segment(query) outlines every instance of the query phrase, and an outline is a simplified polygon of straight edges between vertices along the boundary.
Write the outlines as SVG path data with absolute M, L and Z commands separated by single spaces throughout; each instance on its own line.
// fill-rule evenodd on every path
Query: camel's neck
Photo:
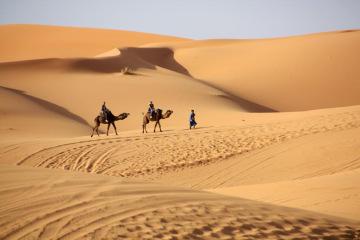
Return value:
M 121 120 L 125 120 L 123 119 L 127 118 L 128 114 L 123 113 L 117 116 L 115 116 L 114 120 L 116 121 Z
M 170 117 L 171 113 L 170 112 L 166 112 L 162 117 L 163 119 L 168 118 Z

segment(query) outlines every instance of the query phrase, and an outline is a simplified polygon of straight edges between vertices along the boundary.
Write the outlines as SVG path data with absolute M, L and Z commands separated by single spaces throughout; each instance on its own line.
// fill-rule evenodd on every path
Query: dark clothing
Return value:
M 103 112 L 107 112 L 108 110 L 105 104 L 103 104 L 101 109 Z
M 154 105 L 155 104 L 151 103 L 149 104 L 149 108 L 154 109 Z
M 149 107 L 148 110 L 149 113 L 152 113 L 156 110 L 153 108 Z
M 189 120 L 190 124 L 190 128 L 193 127 L 195 127 L 197 124 L 195 120 L 195 113 L 192 112 L 190 115 Z
M 192 121 L 193 120 L 194 122 L 195 118 L 195 113 L 191 112 L 189 120 Z
M 104 117 L 105 121 L 108 121 L 108 113 L 110 112 L 105 105 L 106 104 L 103 104 L 101 110 L 101 115 Z
M 153 118 L 155 114 L 155 108 L 153 103 L 151 103 L 149 104 L 148 113 L 150 113 L 150 118 Z

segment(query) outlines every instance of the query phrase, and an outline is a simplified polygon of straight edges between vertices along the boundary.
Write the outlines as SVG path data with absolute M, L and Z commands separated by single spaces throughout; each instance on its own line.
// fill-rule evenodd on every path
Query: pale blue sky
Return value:
M 129 30 L 179 36 L 198 39 L 213 38 L 252 38 L 275 37 L 336 30 L 351 29 L 360 29 L 360 0 L 172 0 L 49 0 L 0 0 L 0 24 L 25 23 L 74 26 L 105 28 Z

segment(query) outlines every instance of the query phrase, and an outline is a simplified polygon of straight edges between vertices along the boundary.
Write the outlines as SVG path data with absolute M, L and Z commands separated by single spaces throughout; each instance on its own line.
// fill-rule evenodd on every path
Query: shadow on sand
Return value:
M 76 69 L 107 73 L 121 72 L 123 69 L 128 68 L 135 71 L 140 68 L 150 69 L 154 70 L 158 66 L 190 77 L 196 81 L 215 89 L 225 93 L 218 96 L 236 103 L 240 108 L 250 112 L 276 112 L 276 110 L 260 105 L 242 98 L 227 91 L 215 85 L 203 80 L 194 78 L 192 76 L 188 70 L 174 59 L 174 51 L 169 48 L 139 48 L 131 47 L 129 48 L 118 49 L 120 55 L 95 59 L 88 59 L 78 60 L 73 63 L 72 67 Z
M 60 106 L 42 99 L 26 94 L 24 91 L 14 89 L 2 86 L 0 86 L 0 88 L 11 92 L 21 96 L 37 104 L 47 110 L 61 115 L 72 120 L 84 125 L 91 127 L 86 120 L 64 108 Z
M 191 76 L 186 68 L 185 68 L 174 59 L 174 52 L 169 48 L 138 48 L 133 47 L 129 48 L 118 49 L 120 55 L 107 57 L 86 59 L 80 59 L 74 60 L 74 62 L 70 64 L 70 67 L 76 70 L 81 70 L 97 72 L 102 73 L 110 73 L 121 72 L 127 68 L 135 71 L 141 68 L 150 69 L 155 70 L 157 66 L 160 67 L 189 76 Z M 136 73 L 128 72 L 133 75 L 136 75 Z
M 150 69 L 154 70 L 159 67 L 185 75 L 196 81 L 222 92 L 218 97 L 228 100 L 236 104 L 241 109 L 250 112 L 277 112 L 275 110 L 244 99 L 216 85 L 203 80 L 194 78 L 187 69 L 178 62 L 174 57 L 174 52 L 172 49 L 163 47 L 155 48 L 144 48 L 131 47 L 118 49 L 119 54 L 115 56 L 102 57 L 96 58 L 83 58 L 61 59 L 43 59 L 22 61 L 11 63 L 4 63 L 0 64 L 0 69 L 3 67 L 21 67 L 30 68 L 40 66 L 55 70 L 66 68 L 76 71 L 81 71 L 101 73 L 124 73 L 124 75 L 139 75 L 135 70 L 142 69 Z M 59 111 L 81 122 L 78 116 L 74 117 L 65 110 Z

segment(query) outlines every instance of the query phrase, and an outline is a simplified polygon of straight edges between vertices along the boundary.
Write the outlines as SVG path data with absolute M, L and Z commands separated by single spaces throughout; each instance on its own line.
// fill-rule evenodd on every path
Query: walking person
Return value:
M 191 110 L 190 117 L 189 116 L 190 129 L 195 128 L 197 124 L 195 120 L 195 114 L 194 110 Z

